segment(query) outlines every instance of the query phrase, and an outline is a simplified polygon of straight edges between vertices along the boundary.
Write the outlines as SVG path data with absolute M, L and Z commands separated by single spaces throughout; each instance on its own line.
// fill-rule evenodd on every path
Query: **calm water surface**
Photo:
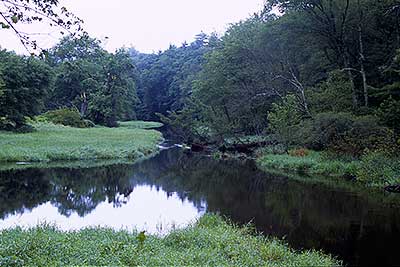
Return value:
M 397 245 L 400 239 L 400 200 L 399 196 L 376 192 L 354 193 L 358 190 L 290 180 L 283 176 L 264 173 L 258 170 L 253 162 L 219 161 L 206 156 L 189 154 L 177 148 L 162 151 L 154 158 L 132 165 L 115 165 L 102 167 L 77 169 L 67 168 L 14 170 L 0 172 L 0 229 L 18 226 L 31 226 L 42 222 L 55 223 L 61 228 L 67 230 L 100 225 L 117 229 L 144 230 L 153 233 L 165 233 L 170 229 L 184 226 L 207 212 L 217 212 L 239 223 L 253 222 L 259 231 L 265 234 L 284 238 L 294 248 L 316 248 L 337 256 L 349 265 L 385 265 L 400 266 Z

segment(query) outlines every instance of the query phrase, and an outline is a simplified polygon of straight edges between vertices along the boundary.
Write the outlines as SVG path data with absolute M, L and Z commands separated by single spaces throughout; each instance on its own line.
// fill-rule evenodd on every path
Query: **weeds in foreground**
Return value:
M 294 251 L 281 241 L 256 235 L 251 227 L 238 227 L 215 215 L 205 215 L 196 223 L 184 229 L 174 231 L 164 237 L 148 236 L 143 233 L 132 233 L 99 228 L 88 229 L 72 232 L 63 232 L 54 227 L 46 225 L 27 230 L 20 229 L 4 230 L 0 232 L 0 266 L 20 265 L 31 266 L 60 266 L 79 265 L 108 266 L 135 266 L 139 265 L 156 266 L 266 266 L 337 266 L 342 263 L 332 257 L 316 251 Z

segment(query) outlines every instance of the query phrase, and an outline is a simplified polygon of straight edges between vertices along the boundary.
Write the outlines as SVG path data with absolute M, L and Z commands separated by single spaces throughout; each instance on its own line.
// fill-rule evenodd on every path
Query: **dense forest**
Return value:
M 132 48 L 125 48 L 112 53 L 105 51 L 100 41 L 86 35 L 65 37 L 54 47 L 42 53 L 42 57 L 20 56 L 5 50 L 0 51 L 0 128 L 4 130 L 27 131 L 26 123 L 37 115 L 36 119 L 45 118 L 85 127 L 97 124 L 115 127 L 121 121 L 136 119 L 161 121 L 169 125 L 175 134 L 189 143 L 222 143 L 228 138 L 239 139 L 244 136 L 256 136 L 287 149 L 293 147 L 327 151 L 338 155 L 359 158 L 368 153 L 377 152 L 396 157 L 398 153 L 400 126 L 400 3 L 395 0 L 268 0 L 263 10 L 247 19 L 234 24 L 222 35 L 199 33 L 191 44 L 183 43 L 180 47 L 171 45 L 169 49 L 152 54 L 141 53 Z

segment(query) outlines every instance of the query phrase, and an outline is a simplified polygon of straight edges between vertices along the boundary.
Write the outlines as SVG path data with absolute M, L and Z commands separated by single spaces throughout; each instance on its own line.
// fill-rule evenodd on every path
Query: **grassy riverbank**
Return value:
M 257 159 L 257 163 L 261 169 L 267 171 L 272 169 L 309 175 L 318 175 L 319 177 L 332 178 L 330 177 L 351 179 L 365 185 L 375 187 L 381 187 L 389 185 L 400 184 L 400 159 L 395 157 L 391 157 L 379 152 L 367 154 L 358 160 L 348 160 L 328 158 L 319 152 L 311 151 L 307 151 L 306 155 L 296 155 L 285 153 L 281 154 L 261 153 Z
M 310 154 L 303 156 L 294 156 L 287 154 L 266 154 L 259 157 L 257 161 L 262 168 L 265 169 L 271 168 L 272 169 L 279 169 L 289 171 L 294 171 L 300 173 L 304 173 L 314 175 L 324 175 L 332 177 L 342 177 L 354 174 L 359 163 L 360 162 L 354 161 L 350 161 L 348 162 L 340 160 L 328 160 L 323 158 L 320 153 L 312 151 Z
M 118 122 L 119 127 L 125 128 L 136 129 L 152 129 L 159 128 L 163 126 L 163 124 L 158 122 L 144 121 L 126 121 L 124 122 Z
M 249 228 L 240 228 L 224 221 L 219 216 L 211 215 L 205 215 L 197 223 L 182 230 L 176 230 L 165 237 L 147 236 L 142 243 L 137 234 L 124 231 L 115 231 L 107 229 L 89 229 L 73 232 L 62 232 L 53 227 L 45 226 L 28 230 L 16 229 L 0 231 L 0 266 L 18 265 L 33 266 L 68 266 L 73 265 L 110 266 L 134 266 L 138 265 L 155 266 L 270 266 L 336 266 L 341 264 L 331 257 L 315 251 L 296 252 L 280 241 L 252 235 Z
M 34 126 L 36 131 L 31 133 L 19 134 L 8 132 L 0 132 L 0 162 L 32 162 L 55 161 L 76 160 L 109 159 L 125 159 L 136 160 L 154 153 L 157 149 L 157 143 L 162 140 L 162 135 L 158 131 L 142 129 L 138 127 L 134 128 L 125 127 L 117 128 L 111 128 L 101 127 L 80 129 L 47 123 L 36 123 Z

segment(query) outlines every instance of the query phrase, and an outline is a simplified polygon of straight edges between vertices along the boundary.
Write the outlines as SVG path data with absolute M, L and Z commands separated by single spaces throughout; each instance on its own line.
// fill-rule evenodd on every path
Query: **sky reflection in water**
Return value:
M 176 193 L 169 195 L 161 189 L 157 191 L 156 187 L 144 185 L 145 186 L 136 186 L 132 192 L 128 197 L 123 197 L 123 204 L 116 207 L 116 205 L 107 201 L 101 203 L 87 215 L 83 217 L 74 212 L 68 217 L 59 213 L 58 209 L 49 202 L 42 204 L 30 211 L 29 210 L 8 217 L 0 223 L 0 229 L 4 229 L 17 226 L 24 227 L 29 227 L 44 223 L 56 224 L 61 230 L 75 230 L 83 228 L 96 226 L 109 227 L 114 229 L 143 230 L 150 233 L 159 234 L 165 234 L 171 229 L 185 226 L 189 223 L 200 217 L 204 212 L 200 211 L 188 200 L 181 200 Z

